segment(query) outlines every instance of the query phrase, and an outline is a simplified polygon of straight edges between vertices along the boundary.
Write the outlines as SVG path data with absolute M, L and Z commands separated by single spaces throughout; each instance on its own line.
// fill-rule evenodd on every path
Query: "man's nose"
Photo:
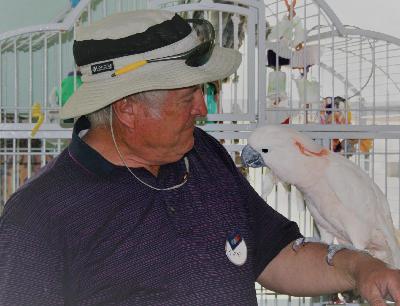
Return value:
M 207 109 L 204 98 L 201 88 L 199 88 L 194 94 L 194 99 L 192 108 L 191 113 L 193 116 L 200 117 L 205 117 L 207 114 Z

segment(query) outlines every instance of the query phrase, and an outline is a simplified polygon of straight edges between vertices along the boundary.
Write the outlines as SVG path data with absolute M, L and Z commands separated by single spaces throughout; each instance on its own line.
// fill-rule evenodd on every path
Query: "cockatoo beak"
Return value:
M 243 149 L 241 153 L 241 157 L 243 165 L 246 167 L 250 167 L 255 168 L 262 167 L 266 166 L 266 165 L 260 153 L 255 150 L 250 146 L 246 145 Z

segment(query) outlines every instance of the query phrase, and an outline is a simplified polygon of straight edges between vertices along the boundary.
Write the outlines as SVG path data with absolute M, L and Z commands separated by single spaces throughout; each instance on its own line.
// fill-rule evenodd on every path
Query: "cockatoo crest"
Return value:
M 315 156 L 320 157 L 325 156 L 329 154 L 329 152 L 328 150 L 324 148 L 322 149 L 318 152 L 314 152 L 308 149 L 299 141 L 295 140 L 294 143 L 295 146 L 297 146 L 301 154 L 308 156 Z

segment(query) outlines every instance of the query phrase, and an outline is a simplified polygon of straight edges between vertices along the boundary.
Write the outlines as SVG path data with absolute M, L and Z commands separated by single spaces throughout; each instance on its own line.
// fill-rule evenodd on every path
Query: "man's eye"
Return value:
M 269 150 L 267 149 L 262 149 L 263 154 L 264 153 L 268 153 Z

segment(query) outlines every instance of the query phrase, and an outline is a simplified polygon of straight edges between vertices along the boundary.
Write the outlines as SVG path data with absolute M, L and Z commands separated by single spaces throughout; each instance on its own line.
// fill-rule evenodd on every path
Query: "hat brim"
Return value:
M 241 63 L 241 54 L 236 50 L 215 46 L 213 53 L 210 59 L 205 65 L 198 67 L 193 67 L 187 66 L 183 60 L 175 60 L 151 63 L 145 65 L 137 70 L 116 77 L 112 77 L 102 80 L 84 82 L 61 109 L 60 115 L 61 119 L 65 119 L 74 118 L 91 113 L 125 97 L 137 93 L 152 90 L 157 90 L 181 88 L 218 80 L 225 78 L 235 72 Z

